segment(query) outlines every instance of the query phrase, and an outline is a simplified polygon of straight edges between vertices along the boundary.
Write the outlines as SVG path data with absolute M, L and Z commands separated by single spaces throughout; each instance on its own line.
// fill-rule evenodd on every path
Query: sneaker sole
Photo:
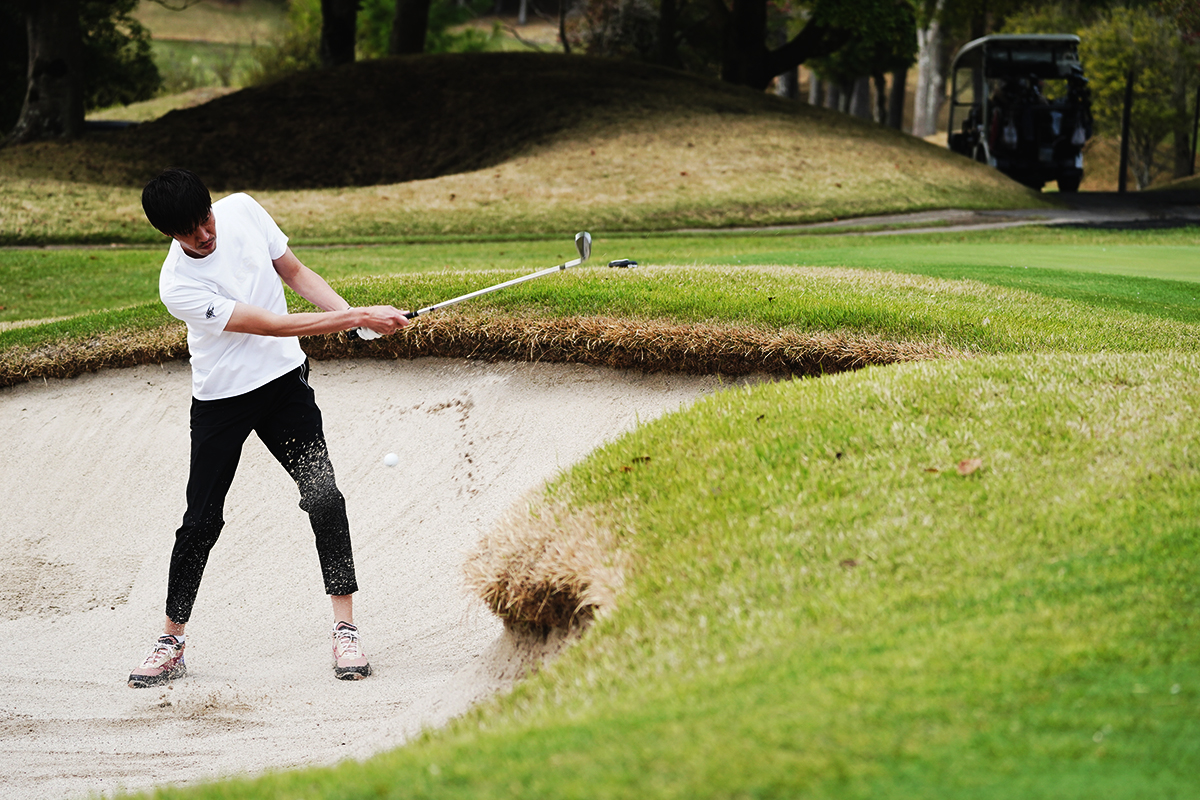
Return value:
M 182 666 L 178 668 L 166 671 L 156 676 L 130 675 L 128 682 L 129 688 L 147 688 L 167 683 L 175 679 L 185 677 L 187 673 L 186 666 Z
M 369 664 L 365 666 L 341 668 L 335 667 L 334 670 L 336 678 L 342 680 L 360 680 L 368 677 L 371 673 L 371 668 Z

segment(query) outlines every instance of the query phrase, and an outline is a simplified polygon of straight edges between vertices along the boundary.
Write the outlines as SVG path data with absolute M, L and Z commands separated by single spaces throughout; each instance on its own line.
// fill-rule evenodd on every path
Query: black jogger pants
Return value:
M 188 622 L 209 554 L 222 529 L 224 502 L 236 471 L 244 442 L 253 431 L 290 475 L 300 490 L 300 507 L 309 514 L 327 595 L 346 595 L 358 591 L 344 498 L 337 487 L 323 432 L 321 415 L 308 381 L 308 363 L 253 391 L 231 398 L 205 401 L 193 399 L 191 409 L 191 458 L 187 494 L 187 508 L 173 548 L 169 573 L 166 615 L 177 624 Z

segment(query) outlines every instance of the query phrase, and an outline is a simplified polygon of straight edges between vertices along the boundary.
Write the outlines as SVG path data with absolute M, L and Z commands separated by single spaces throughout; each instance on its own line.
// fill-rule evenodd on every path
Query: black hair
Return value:
M 190 234 L 208 218 L 212 205 L 211 196 L 207 188 L 198 176 L 188 170 L 180 168 L 169 168 L 145 185 L 142 195 L 142 206 L 148 220 L 159 231 L 169 236 Z

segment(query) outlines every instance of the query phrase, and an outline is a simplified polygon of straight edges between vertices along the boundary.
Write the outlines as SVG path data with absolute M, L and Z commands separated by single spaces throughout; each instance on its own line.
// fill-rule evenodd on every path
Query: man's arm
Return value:
M 301 296 L 321 308 L 325 309 L 325 313 L 315 312 L 279 315 L 260 308 L 239 302 L 225 327 L 225 331 L 271 336 L 293 336 L 316 335 L 365 327 L 382 334 L 389 334 L 409 323 L 403 312 L 391 306 L 377 306 L 353 309 L 320 275 L 305 267 L 288 247 L 281 257 L 273 260 L 273 265 L 283 281 Z
M 322 277 L 304 265 L 288 246 L 283 255 L 272 262 L 276 271 L 284 282 L 299 295 L 325 311 L 337 311 L 349 308 L 349 303 L 336 293 Z

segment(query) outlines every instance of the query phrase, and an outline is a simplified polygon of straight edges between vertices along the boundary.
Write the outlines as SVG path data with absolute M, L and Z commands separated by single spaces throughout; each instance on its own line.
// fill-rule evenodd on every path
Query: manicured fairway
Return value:
M 768 263 L 802 263 L 910 270 L 916 268 L 947 273 L 957 268 L 964 277 L 970 276 L 972 270 L 986 267 L 1056 269 L 1098 274 L 1143 277 L 1159 279 L 1200 282 L 1200 249 L 1193 245 L 1132 244 L 1128 245 L 1053 244 L 966 242 L 939 243 L 926 241 L 922 242 L 880 244 L 871 246 L 814 248 L 800 251 L 764 251 L 754 255 Z
M 1127 232 L 1029 228 L 1015 231 L 873 237 L 800 234 L 611 235 L 596 230 L 592 265 L 627 256 L 645 265 L 744 265 L 839 266 L 896 271 L 954 279 L 965 278 L 1072 299 L 1092 298 L 1098 303 L 1138 309 L 1147 305 L 1179 307 L 1186 316 L 1200 309 L 1200 292 L 1160 281 L 1200 282 L 1200 228 Z M 54 317 L 156 301 L 157 273 L 166 246 L 147 248 L 96 248 L 0 251 L 0 322 Z M 305 262 L 333 281 L 362 276 L 399 275 L 430 271 L 484 269 L 534 271 L 574 257 L 570 234 L 553 237 L 451 241 L 415 241 L 408 244 L 313 247 L 296 240 L 293 247 Z M 1156 279 L 1147 283 L 1125 281 L 1128 277 Z

